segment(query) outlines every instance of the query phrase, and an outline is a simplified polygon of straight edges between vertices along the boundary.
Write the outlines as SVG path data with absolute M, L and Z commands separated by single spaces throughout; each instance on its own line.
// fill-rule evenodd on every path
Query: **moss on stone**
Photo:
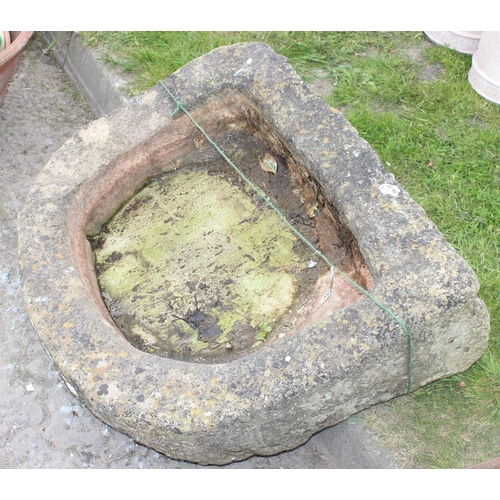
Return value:
M 273 323 L 281 318 L 293 303 L 297 288 L 295 272 L 305 267 L 304 256 L 292 250 L 297 239 L 273 210 L 256 201 L 241 184 L 229 181 L 223 174 L 211 175 L 205 170 L 183 169 L 150 183 L 125 204 L 99 235 L 106 241 L 95 253 L 100 285 L 112 313 L 125 334 L 130 333 L 146 351 L 153 347 L 155 353 L 175 356 L 186 352 L 199 353 L 206 349 L 231 341 L 235 324 L 240 320 L 253 328 L 257 334 L 260 322 Z M 133 319 L 127 322 L 119 320 L 125 315 Z M 196 315 L 197 310 L 206 316 Z

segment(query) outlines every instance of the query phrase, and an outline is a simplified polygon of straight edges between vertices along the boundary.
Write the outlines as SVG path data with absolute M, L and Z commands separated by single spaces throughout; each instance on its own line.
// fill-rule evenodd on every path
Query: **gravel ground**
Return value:
M 0 469 L 15 469 L 148 468 L 162 469 L 183 468 L 208 468 L 190 463 L 175 461 L 136 443 L 128 437 L 112 429 L 91 414 L 82 404 L 70 394 L 31 326 L 23 300 L 18 266 L 16 220 L 32 183 L 53 152 L 78 130 L 94 119 L 92 112 L 50 54 L 42 55 L 46 44 L 40 35 L 35 35 L 22 54 L 0 109 L 0 262 Z M 290 468 L 313 469 L 344 468 L 394 468 L 392 457 L 382 451 L 357 416 L 318 434 L 300 448 L 271 457 L 254 457 L 224 468 Z

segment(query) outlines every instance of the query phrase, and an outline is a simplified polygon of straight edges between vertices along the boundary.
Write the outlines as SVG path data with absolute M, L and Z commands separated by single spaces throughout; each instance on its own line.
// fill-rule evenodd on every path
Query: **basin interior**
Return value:
M 150 148 L 164 152 L 144 156 L 144 165 L 135 168 L 135 185 L 128 186 L 129 195 L 123 197 L 123 188 L 115 188 L 115 211 L 100 224 L 95 223 L 104 215 L 90 217 L 85 226 L 93 257 L 99 291 L 109 314 L 122 335 L 135 347 L 151 354 L 194 362 L 222 363 L 237 359 L 280 339 L 293 334 L 327 316 L 360 300 L 364 296 L 338 274 L 332 274 L 326 263 L 312 251 L 246 181 L 227 162 L 184 115 L 175 120 L 151 143 Z M 210 98 L 193 113 L 199 123 L 244 175 L 272 202 L 294 227 L 338 268 L 365 289 L 370 289 L 372 281 L 355 240 L 322 188 L 264 119 L 256 106 L 240 93 L 229 92 Z M 176 131 L 176 127 L 187 131 L 176 147 L 162 148 L 158 146 Z M 276 162 L 276 174 L 263 169 L 265 155 L 270 155 Z

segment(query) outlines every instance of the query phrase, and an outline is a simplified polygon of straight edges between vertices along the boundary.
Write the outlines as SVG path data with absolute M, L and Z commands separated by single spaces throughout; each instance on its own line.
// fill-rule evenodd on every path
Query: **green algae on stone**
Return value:
M 256 200 L 244 185 L 228 181 L 222 173 L 214 175 L 204 170 L 183 169 L 163 176 L 151 182 L 125 204 L 100 232 L 101 246 L 95 250 L 98 279 L 106 303 L 118 326 L 134 345 L 142 349 L 162 356 L 179 357 L 224 355 L 230 350 L 246 350 L 255 345 L 261 322 L 272 324 L 278 321 L 292 305 L 297 291 L 296 273 L 306 266 L 306 257 L 295 248 L 297 239 L 273 210 Z

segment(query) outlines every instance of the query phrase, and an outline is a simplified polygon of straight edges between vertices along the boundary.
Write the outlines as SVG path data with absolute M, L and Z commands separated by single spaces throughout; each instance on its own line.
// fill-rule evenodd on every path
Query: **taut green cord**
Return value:
M 226 155 L 208 135 L 204 130 L 164 84 L 160 82 L 163 87 L 175 102 L 177 107 L 171 115 L 173 117 L 180 109 L 189 117 L 192 122 L 200 131 L 204 135 L 207 140 L 238 174 L 266 203 L 271 208 L 275 211 L 297 237 L 302 241 L 320 258 L 327 264 L 330 269 L 334 270 L 355 288 L 371 299 L 374 303 L 389 315 L 401 326 L 407 337 L 408 355 L 408 360 L 407 364 L 408 370 L 408 374 L 407 393 L 409 393 L 411 388 L 411 367 L 412 345 L 410 333 L 402 320 L 374 297 L 366 290 L 351 279 L 329 261 L 328 258 L 317 249 L 292 225 L 275 205 L 266 197 L 264 193 L 247 178 L 244 174 Z

